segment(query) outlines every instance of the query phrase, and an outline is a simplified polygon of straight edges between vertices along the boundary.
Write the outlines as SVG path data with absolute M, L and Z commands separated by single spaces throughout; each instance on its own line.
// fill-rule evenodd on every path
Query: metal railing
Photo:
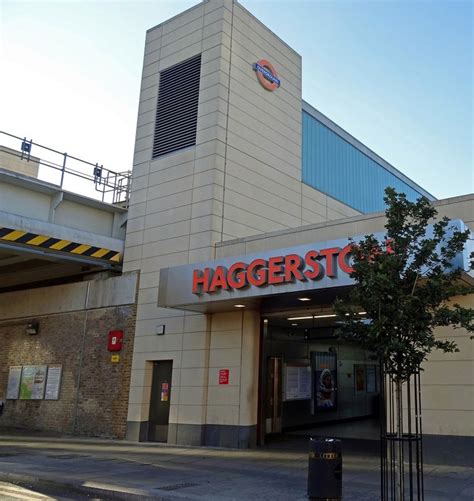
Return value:
M 33 177 L 57 186 L 62 189 L 102 201 L 106 203 L 128 207 L 131 181 L 131 171 L 117 172 L 107 169 L 97 163 L 92 163 L 73 156 L 36 143 L 30 140 L 0 130 L 0 148 L 2 155 L 11 156 L 5 167 L 8 170 L 16 170 L 15 167 L 23 167 L 25 161 L 34 173 Z M 4 167 L 0 160 L 0 168 Z

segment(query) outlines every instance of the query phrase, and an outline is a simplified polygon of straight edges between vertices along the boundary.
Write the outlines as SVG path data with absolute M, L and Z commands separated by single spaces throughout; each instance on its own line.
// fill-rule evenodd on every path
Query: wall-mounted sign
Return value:
M 61 380 L 62 370 L 62 365 L 48 365 L 48 367 L 44 400 L 58 400 L 59 396 L 59 392 Z
M 123 335 L 123 331 L 121 330 L 113 330 L 115 331 L 110 331 L 108 334 L 108 351 L 119 351 L 122 349 Z
M 6 399 L 18 399 L 19 395 L 20 385 L 22 370 L 22 366 L 11 366 L 9 370 L 9 374 L 8 378 Z
M 277 76 L 275 69 L 272 64 L 268 61 L 264 59 L 261 59 L 252 65 L 253 68 L 261 85 L 266 89 L 270 91 L 273 91 L 280 86 L 280 81 Z
M 229 383 L 229 373 L 230 373 L 229 369 L 220 369 L 219 372 L 219 385 L 228 385 Z
M 160 400 L 163 402 L 167 402 L 169 399 L 169 383 L 167 382 L 163 382 L 161 385 L 161 396 Z
M 286 294 L 305 293 L 310 291 L 351 286 L 355 283 L 350 276 L 351 267 L 349 253 L 350 240 L 346 238 L 315 242 L 278 249 L 268 249 L 244 255 L 224 257 L 216 260 L 161 269 L 158 306 L 185 309 L 200 312 L 227 311 L 235 311 L 235 304 L 258 306 L 260 299 Z M 469 269 L 469 259 L 470 249 L 467 247 L 452 260 L 453 268 Z M 451 227 L 462 231 L 466 228 L 462 221 L 451 221 Z M 385 233 L 379 232 L 373 236 L 381 242 L 385 240 Z M 365 237 L 361 235 L 352 237 L 356 242 Z M 433 233 L 432 227 L 428 229 L 427 236 Z
M 44 395 L 46 377 L 47 367 L 46 365 L 40 365 L 36 366 L 23 366 L 20 388 L 20 399 L 27 400 L 31 399 L 32 400 L 43 399 Z
M 296 365 L 286 364 L 284 369 L 285 373 L 284 401 L 297 400 L 306 400 L 311 399 L 311 367 L 308 365 Z
M 350 244 L 343 248 L 335 247 L 318 250 L 311 249 L 302 256 L 298 254 L 292 254 L 273 256 L 267 259 L 255 259 L 248 263 L 238 261 L 227 268 L 223 266 L 209 267 L 203 269 L 195 269 L 193 273 L 192 290 L 193 294 L 213 293 L 221 289 L 228 290 L 242 289 L 250 286 L 261 287 L 286 283 L 303 282 L 310 280 L 314 281 L 321 280 L 324 276 L 336 278 L 338 269 L 348 275 L 352 269 L 348 261 L 350 252 Z

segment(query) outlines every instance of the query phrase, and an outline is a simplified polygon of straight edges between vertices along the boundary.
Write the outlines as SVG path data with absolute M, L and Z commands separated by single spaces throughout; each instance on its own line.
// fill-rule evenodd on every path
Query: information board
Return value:
M 309 365 L 293 365 L 285 364 L 285 390 L 284 399 L 285 401 L 296 400 L 302 400 L 311 399 L 311 369 Z
M 59 392 L 61 380 L 62 370 L 62 365 L 49 365 L 47 375 L 45 394 L 45 400 L 58 400 L 59 396 Z
M 18 399 L 19 395 L 20 385 L 22 370 L 22 366 L 11 366 L 9 370 L 9 374 L 7 386 L 7 392 L 6 399 Z
M 47 366 L 45 365 L 38 365 L 36 366 L 23 366 L 20 388 L 20 399 L 29 400 L 43 399 L 44 395 Z

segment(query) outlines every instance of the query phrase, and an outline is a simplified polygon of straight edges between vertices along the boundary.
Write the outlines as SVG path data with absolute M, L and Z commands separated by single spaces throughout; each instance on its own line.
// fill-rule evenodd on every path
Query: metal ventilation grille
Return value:
M 159 91 L 155 127 L 153 150 L 153 158 L 191 146 L 196 145 L 197 116 L 198 108 L 201 58 L 201 54 L 165 70 L 160 73 Z

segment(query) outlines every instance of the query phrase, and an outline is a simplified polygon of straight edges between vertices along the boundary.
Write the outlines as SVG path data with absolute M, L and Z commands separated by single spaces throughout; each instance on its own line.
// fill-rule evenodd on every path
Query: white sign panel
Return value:
M 285 365 L 285 401 L 294 400 L 302 400 L 311 399 L 311 369 L 309 365 L 305 366 L 297 365 Z
M 58 400 L 59 396 L 59 392 L 61 380 L 62 370 L 62 365 L 50 365 L 48 368 L 46 384 L 45 395 L 45 400 Z
M 22 370 L 22 366 L 11 366 L 9 370 L 9 374 L 7 386 L 7 392 L 6 399 L 18 399 L 19 395 L 20 385 Z

